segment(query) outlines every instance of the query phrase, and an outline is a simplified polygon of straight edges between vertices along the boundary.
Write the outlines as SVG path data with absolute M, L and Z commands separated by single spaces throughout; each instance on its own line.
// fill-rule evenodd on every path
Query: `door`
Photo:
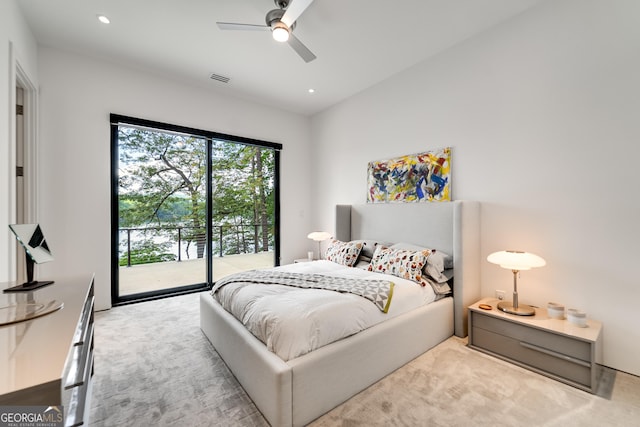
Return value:
M 277 265 L 278 232 L 277 221 L 277 150 L 273 147 L 249 144 L 244 140 L 203 131 L 119 116 L 112 117 L 112 302 L 116 304 L 206 289 L 217 279 L 234 272 Z

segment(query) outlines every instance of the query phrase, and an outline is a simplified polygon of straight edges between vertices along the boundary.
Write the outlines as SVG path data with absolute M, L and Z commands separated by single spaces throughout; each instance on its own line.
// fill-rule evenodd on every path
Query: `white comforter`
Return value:
M 370 278 L 376 280 L 389 280 L 395 284 L 392 300 L 387 314 L 383 313 L 371 302 L 359 296 L 326 290 L 304 289 L 279 285 L 271 285 L 244 283 L 231 283 L 224 286 L 213 295 L 223 307 L 241 321 L 252 334 L 266 344 L 267 348 L 285 361 L 298 357 L 320 347 L 351 335 L 393 317 L 434 301 L 436 296 L 431 287 L 423 287 L 414 282 L 394 276 L 370 272 L 355 268 L 350 268 L 328 261 L 316 261 L 276 267 L 277 270 L 305 273 L 319 273 L 347 277 Z

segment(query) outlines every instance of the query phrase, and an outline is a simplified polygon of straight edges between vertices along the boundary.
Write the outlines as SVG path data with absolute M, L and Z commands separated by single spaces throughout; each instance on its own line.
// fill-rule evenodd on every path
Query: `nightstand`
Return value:
M 486 353 L 586 391 L 595 393 L 598 379 L 598 366 L 596 362 L 601 361 L 602 341 L 602 323 L 589 319 L 585 328 L 579 327 L 565 320 L 550 318 L 545 310 L 536 307 L 534 316 L 520 316 L 508 314 L 497 309 L 498 299 L 485 298 L 469 307 L 469 347 Z M 487 310 L 479 308 L 480 303 L 490 305 L 493 309 Z
M 311 262 L 314 261 L 307 258 L 301 258 L 299 259 L 294 259 L 294 263 L 302 263 L 307 262 Z

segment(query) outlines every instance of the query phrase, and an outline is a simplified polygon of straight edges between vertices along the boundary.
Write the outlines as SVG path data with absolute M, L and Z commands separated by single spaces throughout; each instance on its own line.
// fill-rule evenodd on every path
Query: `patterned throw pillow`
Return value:
M 353 267 L 362 249 L 363 245 L 361 242 L 344 242 L 337 240 L 332 240 L 327 249 L 325 259 L 349 267 Z
M 367 270 L 376 272 L 388 274 L 414 281 L 422 286 L 430 285 L 437 295 L 447 295 L 451 293 L 451 288 L 447 282 L 439 283 L 431 279 L 428 275 L 423 273 L 423 268 L 426 266 L 428 258 L 436 251 L 427 249 L 416 251 L 409 250 L 388 248 L 383 246 L 377 246 L 370 264 Z
M 430 254 L 430 250 L 416 251 L 397 249 L 393 249 L 382 246 L 377 246 L 369 266 L 370 271 L 394 275 L 406 279 L 411 280 L 425 287 L 429 282 L 424 279 L 422 271 L 427 262 L 427 258 Z
M 389 247 L 392 249 L 398 249 L 414 251 L 428 251 L 427 259 L 427 263 L 424 268 L 424 273 L 429 276 L 438 283 L 442 283 L 446 282 L 450 279 L 443 273 L 446 268 L 453 269 L 453 257 L 439 250 L 432 249 L 407 243 L 397 243 Z

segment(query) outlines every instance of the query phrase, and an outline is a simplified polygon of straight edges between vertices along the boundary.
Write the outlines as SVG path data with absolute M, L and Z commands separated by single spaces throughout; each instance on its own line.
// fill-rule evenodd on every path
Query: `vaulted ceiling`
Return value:
M 20 7 L 39 44 L 111 61 L 235 96 L 306 115 L 312 115 L 390 77 L 395 74 L 526 10 L 543 0 L 315 0 L 297 20 L 294 33 L 318 58 L 306 64 L 287 43 L 275 42 L 268 31 L 223 31 L 216 25 L 217 21 L 264 25 L 267 11 L 277 8 L 272 0 L 19 0 Z M 210 78 L 211 73 L 230 78 L 226 84 Z M 101 24 L 96 15 L 106 15 L 112 23 Z

